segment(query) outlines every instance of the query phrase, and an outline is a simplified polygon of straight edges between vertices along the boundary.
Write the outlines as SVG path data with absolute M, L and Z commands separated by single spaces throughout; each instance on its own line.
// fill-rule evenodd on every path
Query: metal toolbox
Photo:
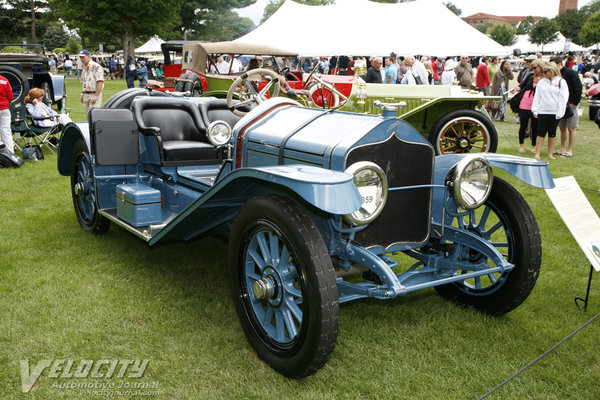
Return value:
M 135 184 L 121 184 L 117 185 L 116 190 L 117 216 L 135 227 L 144 226 L 161 223 L 161 191 L 146 185 L 137 183 Z

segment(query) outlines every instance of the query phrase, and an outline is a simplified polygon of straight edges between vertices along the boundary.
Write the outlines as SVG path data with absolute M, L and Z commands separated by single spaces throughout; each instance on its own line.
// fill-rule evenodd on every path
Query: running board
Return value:
M 152 238 L 152 236 L 159 232 L 166 224 L 159 224 L 140 227 L 135 227 L 129 224 L 118 217 L 116 208 L 111 209 L 103 209 L 99 210 L 99 214 L 105 217 L 117 225 L 123 228 L 139 237 L 147 242 Z

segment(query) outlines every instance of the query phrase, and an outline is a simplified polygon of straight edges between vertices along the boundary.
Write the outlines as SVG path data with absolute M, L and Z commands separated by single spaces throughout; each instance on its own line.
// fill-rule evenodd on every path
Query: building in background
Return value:
M 465 17 L 461 18 L 466 22 L 475 27 L 478 25 L 485 25 L 489 23 L 496 23 L 503 22 L 512 25 L 516 25 L 520 22 L 529 17 L 525 16 L 498 16 L 490 14 L 484 13 L 478 13 Z M 533 16 L 534 21 L 538 21 L 541 17 L 537 16 Z M 574 0 L 576 4 L 578 0 Z M 563 0 L 561 0 L 561 5 L 562 3 Z
M 558 13 L 559 15 L 566 11 L 567 10 L 571 9 L 575 9 L 576 10 L 578 6 L 578 0 L 560 0 L 559 9 Z

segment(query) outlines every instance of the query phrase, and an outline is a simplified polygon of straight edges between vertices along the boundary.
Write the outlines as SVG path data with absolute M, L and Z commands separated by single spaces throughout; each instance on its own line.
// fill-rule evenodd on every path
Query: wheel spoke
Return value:
M 297 322 L 302 322 L 302 318 L 303 314 L 302 311 L 295 302 L 289 299 L 286 299 L 285 303 L 290 312 Z
M 248 253 L 261 272 L 264 268 L 265 266 L 265 262 L 257 252 L 255 249 L 249 249 Z
M 269 236 L 269 241 L 270 253 L 269 255 L 271 264 L 274 265 L 278 265 L 279 263 L 280 258 L 279 253 L 279 239 L 276 235 L 272 234 L 270 235 Z
M 275 309 L 275 320 L 276 334 L 276 338 L 279 342 L 283 342 L 286 340 L 285 335 L 285 325 L 281 309 L 277 309 L 276 311 Z
M 270 251 L 269 248 L 267 241 L 265 237 L 266 233 L 262 232 L 257 235 L 256 238 L 257 241 L 259 246 L 262 258 L 266 264 L 267 263 L 269 262 Z
M 480 276 L 476 276 L 474 279 L 475 283 L 475 288 L 477 289 L 481 289 L 482 287 L 481 282 L 481 278 Z
M 302 298 L 302 294 L 301 291 L 296 288 L 291 284 L 289 284 L 285 286 L 285 289 L 286 293 L 292 296 L 300 299 Z
M 263 326 L 272 326 L 273 322 L 274 309 L 272 306 L 268 305 L 267 304 L 267 309 L 264 316 L 263 322 Z
M 492 210 L 488 207 L 485 207 L 485 208 L 481 216 L 478 224 L 481 231 L 482 230 L 483 232 L 484 229 L 491 211 Z
M 292 339 L 296 337 L 298 333 L 296 325 L 292 317 L 292 315 L 288 309 L 282 309 L 282 313 L 284 321 L 285 326 L 287 330 L 289 339 Z
M 497 223 L 492 227 L 488 230 L 487 229 L 486 233 L 488 236 L 488 238 L 492 238 L 491 237 L 497 230 L 503 226 L 502 222 L 500 221 Z
M 498 280 L 494 274 L 488 274 L 487 276 L 491 283 L 491 285 L 494 285 L 497 281 Z
M 254 281 L 257 281 L 261 279 L 261 276 L 257 274 L 252 272 L 248 272 L 246 275 L 248 279 L 249 278 Z
M 265 86 L 258 94 L 260 97 L 264 97 L 265 95 L 273 84 L 275 82 L 272 80 L 268 80 L 268 82 Z

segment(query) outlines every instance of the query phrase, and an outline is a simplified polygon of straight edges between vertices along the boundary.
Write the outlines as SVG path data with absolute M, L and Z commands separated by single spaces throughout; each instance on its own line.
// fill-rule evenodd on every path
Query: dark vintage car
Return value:
M 18 52 L 0 53 L 0 74 L 6 77 L 9 81 L 13 90 L 14 102 L 21 102 L 30 89 L 36 87 L 43 89 L 45 93 L 44 101 L 49 105 L 55 105 L 59 110 L 66 107 L 66 89 L 64 76 L 50 73 L 48 58 L 42 45 L 4 44 L 0 44 L 0 48 L 10 47 L 13 48 L 24 48 L 28 51 Z
M 266 363 L 285 376 L 298 379 L 314 373 L 328 361 L 337 339 L 339 304 L 365 298 L 390 299 L 433 286 L 442 297 L 496 316 L 508 312 L 526 300 L 536 282 L 541 264 L 542 244 L 534 215 L 523 196 L 505 180 L 493 177 L 493 169 L 500 169 L 533 186 L 547 188 L 555 186 L 546 162 L 498 154 L 456 154 L 436 156 L 433 146 L 407 122 L 397 118 L 393 104 L 374 104 L 384 109 L 381 116 L 305 107 L 293 100 L 280 97 L 264 101 L 242 117 L 232 114 L 225 98 L 153 96 L 138 88 L 115 95 L 103 108 L 90 111 L 87 123 L 66 125 L 58 150 L 58 172 L 69 177 L 75 214 L 83 230 L 97 234 L 107 232 L 111 223 L 126 230 L 152 246 L 169 241 L 190 241 L 207 232 L 229 239 L 228 258 L 231 294 L 242 327 L 251 346 Z

